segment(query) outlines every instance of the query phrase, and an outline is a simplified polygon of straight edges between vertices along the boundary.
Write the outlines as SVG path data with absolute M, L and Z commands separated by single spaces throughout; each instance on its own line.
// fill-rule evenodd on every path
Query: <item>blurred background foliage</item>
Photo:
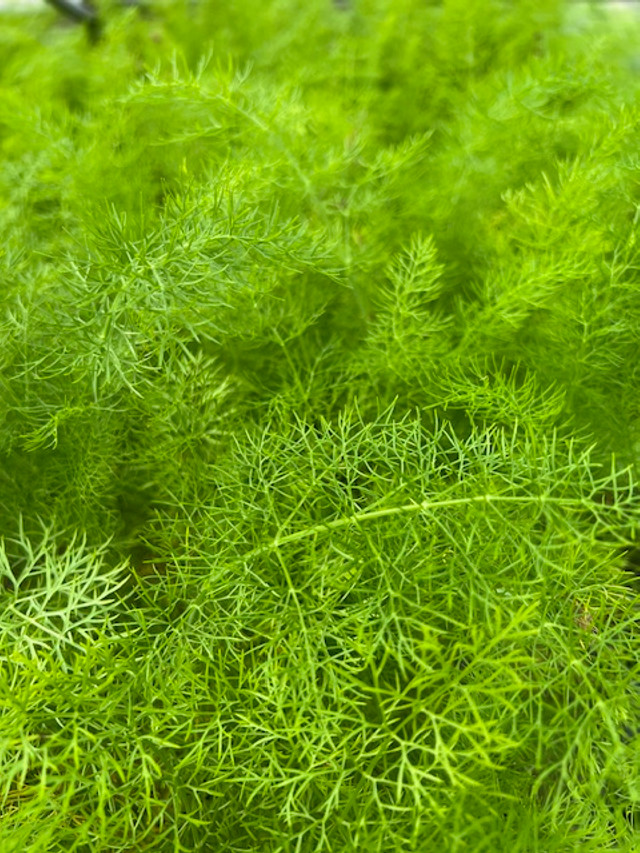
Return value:
M 557 0 L 532 3 L 364 2 L 338 7 L 325 2 L 252 4 L 158 2 L 133 8 L 97 3 L 105 27 L 101 40 L 92 45 L 81 27 L 66 27 L 54 14 L 4 16 L 0 45 L 0 165 L 3 291 L 3 443 L 20 461 L 10 480 L 47 516 L 60 472 L 45 438 L 54 429 L 97 481 L 81 488 L 95 495 L 114 490 L 126 453 L 119 435 L 122 415 L 141 423 L 135 375 L 162 394 L 152 370 L 185 347 L 197 357 L 214 358 L 226 381 L 234 382 L 234 407 L 243 419 L 295 382 L 315 387 L 305 396 L 321 409 L 341 404 L 347 388 L 365 406 L 387 398 L 442 411 L 461 425 L 477 415 L 515 419 L 499 391 L 507 381 L 564 400 L 554 419 L 635 465 L 638 433 L 637 173 L 637 84 L 631 39 L 623 49 L 618 32 L 571 16 Z M 441 269 L 437 295 L 414 321 L 413 353 L 396 359 L 380 330 L 380 297 L 388 286 L 387 267 L 418 233 L 430 235 Z M 227 226 L 235 248 L 218 256 L 218 296 L 197 288 L 215 265 L 210 245 Z M 107 323 L 123 348 L 117 357 L 100 343 L 99 322 Z M 93 465 L 91 430 L 113 449 L 109 460 Z M 387 351 L 375 372 L 368 367 L 377 347 Z M 259 231 L 263 249 L 244 251 Z M 119 412 L 110 428 L 105 406 Z M 462 395 L 458 387 L 460 375 L 471 379 Z M 296 364 L 281 356 L 284 340 Z M 161 296 L 158 275 L 164 277 L 168 296 Z M 179 314 L 190 299 L 191 320 Z M 109 403 L 96 385 L 105 380 Z

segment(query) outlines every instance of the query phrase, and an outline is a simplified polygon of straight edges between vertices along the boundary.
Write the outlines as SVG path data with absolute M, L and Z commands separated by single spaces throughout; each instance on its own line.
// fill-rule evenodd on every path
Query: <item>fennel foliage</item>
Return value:
M 633 568 L 638 526 L 640 287 L 638 130 L 640 90 L 631 49 L 613 21 L 599 27 L 553 0 L 297 2 L 158 2 L 144 10 L 100 2 L 105 31 L 95 44 L 48 14 L 0 21 L 0 452 L 0 848 L 5 852 L 196 851 L 319 853 L 354 851 L 634 851 L 640 823 L 640 588 Z

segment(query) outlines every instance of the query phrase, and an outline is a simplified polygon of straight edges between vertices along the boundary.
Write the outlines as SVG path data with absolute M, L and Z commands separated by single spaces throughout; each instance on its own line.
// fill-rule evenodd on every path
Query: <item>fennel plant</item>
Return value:
M 101 2 L 102 38 L 90 44 L 81 30 L 56 27 L 54 15 L 8 18 L 0 36 L 1 411 L 0 430 L 0 846 L 3 851 L 281 851 L 636 851 L 640 806 L 639 585 L 630 560 L 637 540 L 640 352 L 637 136 L 640 92 L 632 53 L 615 26 L 596 28 L 554 0 L 308 2 L 167 2 L 135 10 Z

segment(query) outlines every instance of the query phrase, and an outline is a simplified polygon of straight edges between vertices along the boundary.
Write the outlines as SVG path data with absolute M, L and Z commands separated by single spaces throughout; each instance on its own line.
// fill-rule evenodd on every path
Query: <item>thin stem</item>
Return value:
M 554 498 L 546 495 L 534 496 L 513 496 L 484 494 L 472 497 L 443 499 L 444 500 L 428 500 L 375 510 L 367 510 L 310 527 L 281 537 L 277 536 L 270 542 L 251 550 L 245 555 L 245 559 L 249 559 L 261 553 L 277 549 L 281 546 L 309 538 L 321 532 L 326 532 L 382 518 L 418 512 L 428 512 L 441 508 L 479 503 L 491 504 L 501 502 L 551 504 L 570 507 L 582 506 L 584 502 L 580 500 Z

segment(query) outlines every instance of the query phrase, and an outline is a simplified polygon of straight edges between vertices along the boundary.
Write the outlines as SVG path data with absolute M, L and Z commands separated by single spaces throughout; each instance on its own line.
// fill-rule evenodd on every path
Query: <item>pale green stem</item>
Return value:
M 485 494 L 471 497 L 445 499 L 441 500 L 428 500 L 374 510 L 367 510 L 320 524 L 283 536 L 276 536 L 271 542 L 251 550 L 245 556 L 245 560 L 266 551 L 275 550 L 281 546 L 312 537 L 317 534 L 334 530 L 382 518 L 410 513 L 427 512 L 446 507 L 469 505 L 475 503 L 491 504 L 500 502 L 552 504 L 567 506 L 581 506 L 584 502 L 580 500 L 557 498 L 544 495 L 536 496 L 514 496 Z

